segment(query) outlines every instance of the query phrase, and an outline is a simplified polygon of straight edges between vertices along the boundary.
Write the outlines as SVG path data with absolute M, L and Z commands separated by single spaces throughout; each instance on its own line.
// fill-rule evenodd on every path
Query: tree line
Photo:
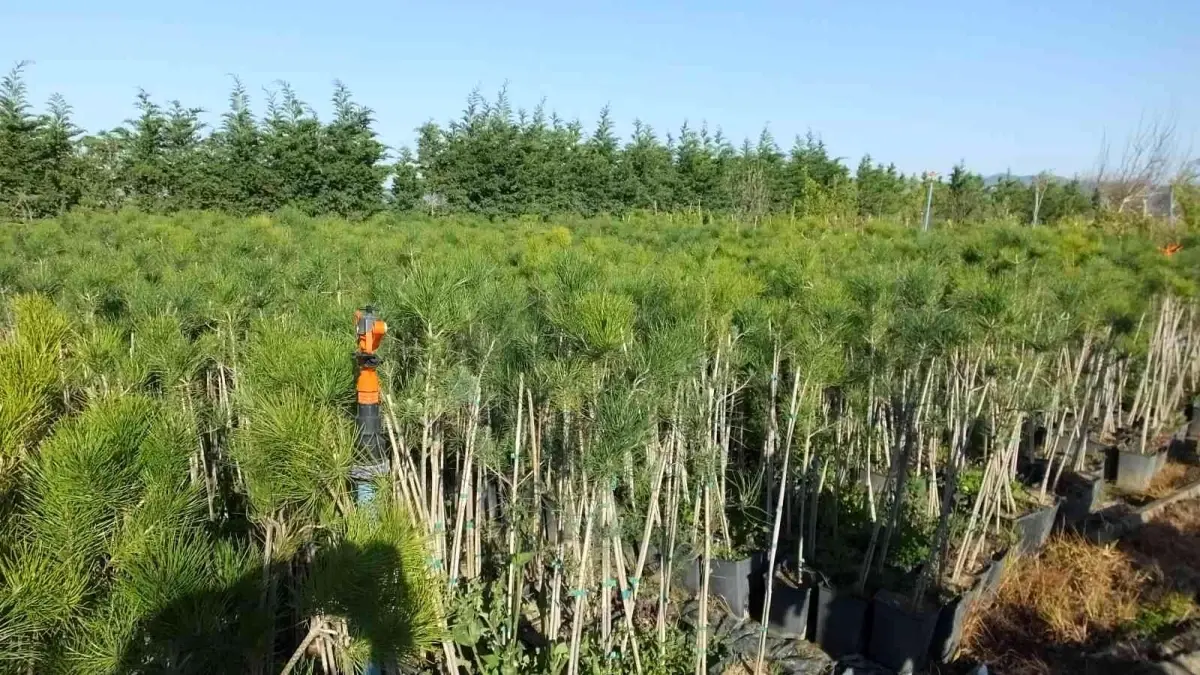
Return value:
M 385 210 L 474 213 L 495 217 L 552 213 L 620 214 L 635 210 L 728 215 L 752 222 L 771 214 L 838 219 L 889 217 L 912 221 L 920 218 L 930 180 L 863 157 L 854 171 L 813 133 L 798 137 L 786 152 L 767 129 L 737 146 L 718 129 L 685 123 L 675 132 L 662 134 L 636 119 L 629 139 L 618 138 L 609 109 L 603 109 L 594 128 L 587 129 L 577 120 L 564 120 L 540 104 L 531 110 L 513 109 L 503 89 L 493 101 L 472 91 L 461 116 L 444 124 L 429 122 L 418 128 L 415 147 L 391 150 L 377 138 L 374 111 L 356 102 L 344 84 L 334 83 L 331 118 L 325 121 L 286 84 L 267 92 L 265 111 L 256 115 L 245 87 L 236 79 L 225 111 L 213 126 L 202 121 L 204 110 L 173 101 L 162 104 L 143 91 L 136 96 L 135 115 L 117 128 L 89 134 L 73 123 L 71 106 L 57 94 L 38 112 L 29 99 L 22 62 L 0 81 L 0 218 L 27 219 L 48 216 L 73 208 L 114 209 L 130 206 L 154 213 L 208 208 L 239 214 L 270 212 L 287 206 L 307 213 L 364 216 Z M 1094 198 L 1080 182 L 1049 178 L 1030 181 L 1006 176 L 991 184 L 959 163 L 945 179 L 932 179 L 935 218 L 963 222 L 995 217 L 1047 222 L 1091 211 Z

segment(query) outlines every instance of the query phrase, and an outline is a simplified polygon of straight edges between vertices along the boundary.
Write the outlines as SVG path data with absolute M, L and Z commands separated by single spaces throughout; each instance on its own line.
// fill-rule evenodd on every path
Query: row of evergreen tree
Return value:
M 862 158 L 854 172 L 815 135 L 800 136 L 786 154 L 767 130 L 736 147 L 718 130 L 684 124 L 677 132 L 659 136 L 650 126 L 635 120 L 631 137 L 622 143 L 606 107 L 591 131 L 538 107 L 514 111 L 503 89 L 493 102 L 473 91 L 461 116 L 445 125 L 429 122 L 418 129 L 415 153 L 407 147 L 392 153 L 376 136 L 373 111 L 355 102 L 346 86 L 335 82 L 331 119 L 325 122 L 285 84 L 267 94 L 265 114 L 254 114 L 246 89 L 236 80 L 225 112 L 211 129 L 200 119 L 205 111 L 173 101 L 164 106 L 142 91 L 136 99 L 137 115 L 116 129 L 88 135 L 72 122 L 72 108 L 56 94 L 40 113 L 32 108 L 20 63 L 0 83 L 0 218 L 35 218 L 77 207 L 113 209 L 128 205 L 155 212 L 210 208 L 236 213 L 268 212 L 287 206 L 307 212 L 361 216 L 387 209 L 482 213 L 489 216 L 560 213 L 615 214 L 636 210 L 730 214 L 751 221 L 778 212 L 798 216 L 919 218 L 926 196 L 925 178 Z M 991 185 L 959 164 L 945 180 L 934 181 L 935 215 L 958 222 L 997 216 L 1031 220 L 1037 198 L 1040 221 L 1049 221 L 1090 210 L 1092 202 L 1077 182 L 1051 181 L 1040 187 L 1007 177 Z

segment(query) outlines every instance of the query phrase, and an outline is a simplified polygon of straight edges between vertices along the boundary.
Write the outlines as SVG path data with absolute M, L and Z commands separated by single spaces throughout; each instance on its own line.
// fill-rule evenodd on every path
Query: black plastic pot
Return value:
M 735 617 L 744 618 L 748 615 L 752 602 L 757 601 L 759 607 L 764 589 L 763 571 L 765 556 L 760 552 L 739 560 L 725 560 L 715 559 L 711 561 L 709 584 L 709 594 L 720 597 L 728 606 L 729 610 Z M 703 558 L 691 558 L 680 563 L 683 568 L 682 586 L 692 593 L 699 593 L 703 582 Z
M 981 597 L 993 597 L 1003 581 L 1011 555 L 1008 548 L 994 555 L 989 565 L 980 575 L 978 585 Z
M 1065 474 L 1059 485 L 1059 492 L 1063 499 L 1060 505 L 1060 512 L 1068 524 L 1081 520 L 1099 509 L 1104 497 L 1104 479 L 1100 475 L 1081 473 Z
M 1015 547 L 1018 554 L 1023 555 L 1030 555 L 1035 554 L 1041 550 L 1052 530 L 1058 510 L 1060 504 L 1056 503 L 1050 506 L 1039 509 L 1016 519 L 1014 525 L 1018 538 Z
M 495 521 L 499 520 L 502 515 L 499 502 L 499 494 L 494 484 L 489 482 L 485 484 L 483 498 L 484 511 L 488 520 Z
M 1192 402 L 1190 410 L 1190 420 L 1187 427 L 1186 438 L 1194 440 L 1200 439 L 1200 398 Z
M 963 629 L 969 612 L 980 595 L 981 583 L 975 583 L 969 591 L 945 604 L 940 610 L 930 645 L 930 659 L 937 663 L 949 663 L 953 658 L 961 642 Z
M 1048 461 L 1043 458 L 1038 458 L 1034 459 L 1030 459 L 1021 463 L 1018 468 L 1018 476 L 1022 483 L 1029 486 L 1040 485 L 1044 475 L 1048 468 Z
M 1115 483 L 1117 478 L 1119 450 L 1115 447 L 1108 447 L 1104 449 L 1104 456 L 1103 475 L 1105 480 L 1111 482 Z
M 682 566 L 684 571 L 683 573 L 682 584 L 685 589 L 693 593 L 698 593 L 701 587 L 702 579 L 700 567 L 700 560 L 697 558 L 689 558 L 682 561 L 677 560 L 672 562 L 674 570 L 678 570 Z
M 911 609 L 903 596 L 886 591 L 879 591 L 873 600 L 868 646 L 868 656 L 875 661 L 903 675 L 925 668 L 933 635 L 939 619 L 939 609 Z
M 1157 472 L 1159 466 L 1157 454 L 1145 454 L 1117 450 L 1116 456 L 1116 473 L 1115 482 L 1119 489 L 1131 492 L 1141 492 L 1147 489 Z
M 543 502 L 542 509 L 542 523 L 544 531 L 544 536 L 547 542 L 551 544 L 556 544 L 559 542 L 558 519 L 558 512 L 547 502 Z
M 761 553 L 756 553 L 748 557 L 737 560 L 725 560 L 715 559 L 711 561 L 710 569 L 709 592 L 724 600 L 733 616 L 740 618 L 748 617 L 751 604 L 755 599 L 761 600 L 762 593 L 765 587 L 763 577 L 763 560 L 765 556 Z
M 868 609 L 870 604 L 868 600 L 845 590 L 840 591 L 822 582 L 815 590 L 816 605 L 810 633 L 813 641 L 834 658 L 850 654 L 862 653 L 864 648 Z
M 783 579 L 776 578 L 772 580 L 771 605 L 768 612 L 767 623 L 774 630 L 803 639 L 808 635 L 809 618 L 814 585 L 804 580 L 795 585 Z
M 881 473 L 872 471 L 868 474 L 864 471 L 860 470 L 859 475 L 860 482 L 866 489 L 868 482 L 868 475 L 869 475 L 870 488 L 877 501 L 885 488 L 888 476 L 886 473 Z

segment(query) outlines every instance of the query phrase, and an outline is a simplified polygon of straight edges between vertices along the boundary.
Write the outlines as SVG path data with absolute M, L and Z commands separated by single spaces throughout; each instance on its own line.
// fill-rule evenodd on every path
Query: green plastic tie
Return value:
M 623 600 L 629 600 L 632 595 L 632 591 L 629 589 L 623 589 L 621 592 L 621 596 Z
M 637 586 L 640 582 L 640 577 L 630 577 L 629 576 L 628 581 L 632 586 Z
M 585 597 L 587 594 L 587 589 L 575 589 L 569 592 L 572 597 L 579 598 Z
M 471 519 L 467 521 L 465 526 L 467 530 L 474 530 L 475 528 L 475 520 Z
M 436 570 L 442 569 L 442 560 L 437 557 L 431 557 L 427 560 L 430 567 Z
M 616 586 L 617 582 L 615 578 L 609 578 L 604 580 L 603 585 L 606 588 L 611 588 Z

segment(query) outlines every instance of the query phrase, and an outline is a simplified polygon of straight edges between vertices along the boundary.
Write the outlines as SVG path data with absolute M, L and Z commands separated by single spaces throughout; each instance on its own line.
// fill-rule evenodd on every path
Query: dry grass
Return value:
M 1200 479 L 1200 466 L 1171 461 L 1169 461 L 1157 475 L 1146 492 L 1147 496 L 1157 499 L 1164 497 L 1193 482 Z
M 1119 543 L 1120 548 L 1129 554 L 1139 567 L 1153 577 L 1154 582 L 1170 590 L 1193 594 L 1200 594 L 1200 499 L 1191 499 L 1170 505 L 1127 538 Z
M 1041 557 L 1023 559 L 1011 570 L 992 603 L 973 613 L 968 623 L 964 649 L 967 655 L 997 668 L 998 672 L 1014 675 L 1041 675 L 1062 671 L 1047 664 L 1058 661 L 1051 652 L 1062 646 L 1079 647 L 1111 634 L 1137 617 L 1140 591 L 1144 578 L 1135 568 L 1130 556 L 1113 546 L 1096 546 L 1075 534 L 1052 538 Z
M 1130 660 L 1104 670 L 1086 654 L 1117 642 L 1136 641 L 1137 629 L 1147 627 L 1147 610 L 1182 603 L 1190 606 L 1171 608 L 1175 617 L 1196 615 L 1194 599 L 1200 591 L 1200 498 L 1171 505 L 1124 540 L 1110 545 L 1099 546 L 1073 534 L 1053 537 L 1040 558 L 1022 560 L 1008 575 L 992 604 L 973 612 L 966 627 L 963 653 L 1008 675 L 1046 675 L 1075 672 L 1129 672 Z
M 739 662 L 732 664 L 723 671 L 722 675 L 753 675 L 753 666 L 743 663 L 739 661 Z
M 1067 535 L 1053 540 L 1041 557 L 1027 559 L 1018 565 L 1016 572 L 1001 589 L 999 603 L 1031 609 L 1042 626 L 1032 626 L 1054 642 L 1084 644 L 1098 631 L 1107 632 L 1127 622 L 1136 616 L 1138 595 L 1142 580 L 1127 555 L 1113 546 L 1096 546 L 1076 535 Z

